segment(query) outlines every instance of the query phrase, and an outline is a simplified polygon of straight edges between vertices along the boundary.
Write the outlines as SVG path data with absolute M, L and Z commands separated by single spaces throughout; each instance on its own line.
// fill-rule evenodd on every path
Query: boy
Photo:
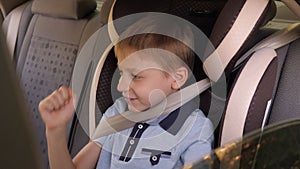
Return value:
M 40 102 L 39 109 L 46 126 L 46 134 L 48 143 L 50 166 L 53 169 L 58 169 L 65 168 L 70 169 L 74 168 L 79 169 L 93 169 L 97 163 L 97 168 L 179 168 L 192 162 L 210 152 L 213 139 L 211 123 L 197 107 L 191 101 L 167 115 L 143 122 L 139 122 L 133 127 L 108 136 L 99 138 L 89 142 L 72 160 L 67 149 L 66 132 L 66 126 L 68 121 L 72 118 L 74 110 L 72 99 L 74 95 L 71 89 L 63 86 L 57 90 Z M 117 89 L 122 93 L 123 97 L 116 100 L 114 104 L 106 111 L 102 118 L 106 118 L 128 110 L 138 113 L 148 109 L 157 104 L 169 95 L 179 91 L 188 79 L 190 74 L 189 69 L 193 63 L 193 51 L 180 41 L 164 35 L 152 33 L 145 33 L 132 36 L 120 41 L 115 47 L 115 51 L 118 61 L 118 67 L 121 75 Z M 179 34 L 185 42 L 190 39 L 191 30 L 184 26 L 173 32 Z M 211 137 L 203 139 L 201 135 L 207 135 L 208 132 Z M 156 25 L 150 24 L 155 30 Z

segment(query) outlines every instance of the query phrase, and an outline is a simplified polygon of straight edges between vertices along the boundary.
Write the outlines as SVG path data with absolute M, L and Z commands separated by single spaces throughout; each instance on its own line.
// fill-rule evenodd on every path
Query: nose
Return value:
M 117 90 L 120 92 L 124 92 L 128 91 L 130 87 L 129 87 L 131 82 L 131 78 L 127 77 L 129 76 L 122 75 L 119 80 L 118 87 L 117 85 Z

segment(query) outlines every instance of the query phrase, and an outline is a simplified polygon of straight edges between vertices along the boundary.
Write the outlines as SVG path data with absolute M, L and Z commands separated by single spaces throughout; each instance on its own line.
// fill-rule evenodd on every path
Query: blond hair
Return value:
M 137 51 L 145 49 L 160 49 L 165 50 L 172 53 L 178 57 L 191 69 L 193 68 L 194 58 L 194 54 L 192 50 L 186 45 L 182 42 L 174 38 L 164 35 L 151 33 L 147 33 L 145 34 L 140 34 L 136 35 L 126 38 L 115 45 L 115 52 L 117 56 L 120 60 L 124 59 L 124 55 L 117 54 L 122 52 L 122 50 L 126 50 L 126 48 L 129 48 L 137 50 Z M 166 67 L 171 66 L 176 66 L 176 65 L 185 66 L 185 65 L 178 63 L 175 65 L 170 65 L 170 63 L 174 63 L 174 60 L 169 58 L 162 58 L 158 60 L 160 64 L 164 64 L 162 66 Z
M 169 68 L 173 70 L 179 66 L 184 66 L 192 71 L 194 62 L 194 53 L 192 49 L 194 44 L 193 37 L 192 29 L 187 25 L 183 24 L 179 24 L 168 19 L 162 20 L 160 18 L 154 17 L 148 15 L 148 16 L 142 18 L 130 26 L 126 31 L 122 33 L 120 37 L 121 41 L 118 42 L 115 46 L 115 53 L 117 56 L 118 60 L 123 60 L 126 56 L 121 53 L 128 49 L 130 50 L 134 49 L 134 50 L 138 51 L 146 49 L 160 49 L 171 53 L 177 56 L 177 58 L 167 56 L 162 58 L 158 57 L 157 63 L 164 67 Z M 181 63 L 177 63 L 178 58 L 180 57 Z M 157 55 L 157 51 L 152 53 Z

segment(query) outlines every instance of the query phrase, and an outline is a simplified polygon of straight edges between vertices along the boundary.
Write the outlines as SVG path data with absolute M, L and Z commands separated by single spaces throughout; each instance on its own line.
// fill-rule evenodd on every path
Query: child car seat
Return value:
M 241 67 L 230 92 L 226 105 L 223 123 L 221 128 L 220 141 L 221 147 L 215 150 L 207 157 L 192 165 L 191 169 L 209 165 L 219 168 L 290 168 L 299 166 L 298 161 L 299 152 L 297 147 L 299 138 L 298 134 L 300 117 L 299 110 L 299 98 L 298 94 L 299 88 L 299 65 L 300 23 L 295 23 L 273 34 L 259 42 L 241 57 L 236 66 Z
M 111 96 L 109 91 L 111 90 L 111 79 L 116 68 L 116 60 L 113 53 L 111 51 L 106 58 L 106 59 L 103 64 L 102 70 L 99 79 L 99 83 L 97 93 L 97 101 L 99 108 L 102 112 L 110 105 L 112 104 L 112 96 Z M 259 21 L 257 24 L 256 21 L 248 34 L 244 38 L 250 37 L 249 35 L 252 29 L 257 31 L 257 27 L 258 28 L 264 23 L 268 20 L 271 19 L 275 12 L 274 7 L 273 1 L 267 1 L 264 7 L 261 12 L 262 12 L 261 15 L 257 16 L 257 18 Z M 232 16 L 231 15 L 233 22 L 239 13 L 240 9 L 236 10 Z M 236 6 L 227 5 L 229 6 L 222 10 L 228 11 L 232 11 L 231 8 L 236 8 Z M 226 30 L 224 31 L 218 31 L 226 34 L 229 29 L 232 25 L 228 25 L 230 26 L 224 28 L 224 26 L 222 27 Z M 237 4 L 245 4 L 246 1 L 233 1 L 235 0 L 229 2 L 240 2 Z M 238 53 L 234 53 L 234 58 L 238 57 Z M 241 45 L 242 46 L 247 44 L 246 42 L 244 45 L 244 40 Z M 117 3 L 120 1 L 116 1 L 116 7 L 118 6 Z M 96 117 L 101 117 L 101 115 L 96 115 Z M 266 21 L 265 21 L 261 18 L 266 18 Z M 95 120 L 99 122 L 99 118 Z M 241 8 L 244 5 L 240 5 Z M 219 17 L 223 18 L 222 17 L 221 14 Z M 126 9 L 131 9 L 129 8 L 123 8 Z M 229 70 L 228 68 L 228 72 L 230 72 Z M 264 17 L 267 16 L 269 17 Z M 199 64 L 198 67 L 199 69 Z
M 108 20 L 111 7 L 114 3 L 113 17 L 111 18 L 115 19 L 131 14 L 141 12 L 150 12 L 148 11 L 170 13 L 178 16 L 186 18 L 194 22 L 199 27 L 204 30 L 205 33 L 209 34 L 211 30 L 213 22 L 214 22 L 225 3 L 225 0 L 219 1 L 220 0 L 206 1 L 195 1 L 191 0 L 185 1 L 170 0 L 156 1 L 151 1 L 147 0 L 142 2 L 137 0 L 125 1 L 120 0 L 116 1 L 112 0 L 107 0 L 103 5 L 102 11 L 103 16 L 106 16 L 106 21 Z M 112 50 L 107 57 L 104 64 L 103 63 L 103 68 L 99 78 L 99 83 L 96 95 L 97 105 L 101 112 L 105 112 L 105 111 L 113 102 L 111 92 L 112 78 L 115 71 L 117 67 L 117 61 Z M 74 128 L 72 142 L 72 155 L 76 154 L 81 148 L 83 146 L 87 143 L 89 139 L 82 136 L 86 132 L 82 130 L 82 129 L 79 123 L 77 123 Z M 99 122 L 102 114 L 96 114 L 96 121 Z M 101 18 L 105 20 L 104 17 Z

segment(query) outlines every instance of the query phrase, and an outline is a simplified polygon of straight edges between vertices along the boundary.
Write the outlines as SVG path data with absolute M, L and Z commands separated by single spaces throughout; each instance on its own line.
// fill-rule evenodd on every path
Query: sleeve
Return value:
M 182 160 L 184 165 L 187 165 L 192 163 L 200 159 L 211 152 L 212 148 L 212 138 L 209 138 L 211 139 L 204 141 L 206 140 L 199 140 L 190 145 L 181 155 L 181 160 Z
M 211 122 L 208 118 L 205 118 L 205 120 L 201 120 L 203 125 L 201 125 L 202 127 L 197 126 L 195 127 L 199 127 L 197 133 L 193 132 L 193 135 L 198 135 L 198 136 L 185 150 L 181 155 L 181 159 L 184 165 L 187 165 L 196 161 L 200 159 L 211 152 L 212 151 L 213 143 L 214 139 L 213 126 Z
M 111 162 L 110 164 L 111 158 L 112 156 L 111 151 L 107 151 L 106 149 L 102 149 L 100 155 L 99 160 L 98 160 L 96 169 L 107 169 L 111 168 Z
M 101 119 L 101 121 L 106 119 L 117 114 L 124 112 L 126 110 L 126 106 L 127 107 L 125 102 L 124 99 L 120 98 L 121 99 L 116 100 L 114 104 L 106 110 L 106 111 L 103 115 Z M 100 144 L 104 146 L 106 141 L 108 140 L 112 141 L 111 138 L 112 140 L 111 136 L 113 135 L 110 135 L 106 136 L 94 139 L 93 141 L 97 144 Z

